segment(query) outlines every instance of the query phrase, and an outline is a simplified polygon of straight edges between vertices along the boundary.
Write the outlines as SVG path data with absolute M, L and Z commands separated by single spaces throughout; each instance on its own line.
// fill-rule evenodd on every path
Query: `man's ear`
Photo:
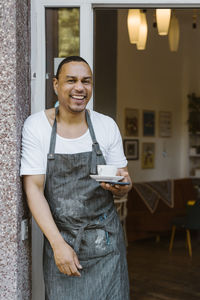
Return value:
M 57 78 L 54 77 L 53 80 L 53 85 L 54 91 L 56 95 L 58 94 L 57 91 L 58 82 Z

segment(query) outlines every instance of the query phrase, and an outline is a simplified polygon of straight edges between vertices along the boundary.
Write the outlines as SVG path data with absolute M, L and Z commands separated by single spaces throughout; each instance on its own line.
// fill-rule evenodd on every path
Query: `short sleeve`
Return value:
M 111 164 L 115 165 L 119 168 L 122 168 L 127 166 L 127 162 L 126 158 L 124 154 L 123 145 L 121 135 L 118 127 L 114 120 L 113 119 L 111 123 L 109 129 L 108 148 L 106 152 L 106 160 L 107 164 Z
M 46 168 L 44 158 L 44 154 L 42 150 L 42 144 L 39 137 L 39 134 L 37 134 L 37 126 L 36 122 L 32 122 L 32 121 L 29 116 L 29 118 L 25 121 L 22 133 L 22 143 L 21 162 L 20 175 L 30 175 L 45 174 L 46 172 Z

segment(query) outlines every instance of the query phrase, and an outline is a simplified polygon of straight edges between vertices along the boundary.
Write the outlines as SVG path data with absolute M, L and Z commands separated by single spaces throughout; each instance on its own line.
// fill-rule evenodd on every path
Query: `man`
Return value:
M 97 164 L 112 164 L 118 166 L 118 175 L 124 176 L 123 182 L 131 182 L 126 166 L 127 162 L 124 156 L 121 138 L 117 126 L 111 118 L 95 112 L 87 110 L 86 106 L 92 96 L 92 72 L 86 61 L 79 56 L 72 56 L 63 60 L 58 68 L 57 74 L 53 81 L 54 90 L 58 97 L 59 107 L 40 112 L 33 115 L 26 120 L 23 131 L 21 173 L 29 207 L 34 218 L 44 234 L 44 273 L 46 300 L 101 300 L 107 299 L 124 300 L 129 299 L 129 290 L 126 259 L 122 228 L 113 203 L 113 195 L 125 195 L 130 189 L 132 184 L 125 186 L 117 185 L 113 186 L 107 183 L 100 184 L 90 177 L 90 174 L 96 174 Z

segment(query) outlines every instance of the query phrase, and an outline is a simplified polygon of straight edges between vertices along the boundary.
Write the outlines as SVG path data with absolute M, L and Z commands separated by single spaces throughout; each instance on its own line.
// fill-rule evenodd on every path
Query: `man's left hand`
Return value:
M 119 196 L 123 196 L 129 192 L 131 190 L 132 186 L 131 178 L 130 177 L 127 168 L 119 168 L 116 175 L 119 176 L 124 176 L 123 180 L 120 181 L 123 182 L 128 182 L 131 184 L 127 185 L 114 185 L 107 183 L 103 182 L 101 183 L 101 187 L 112 192 L 114 195 Z

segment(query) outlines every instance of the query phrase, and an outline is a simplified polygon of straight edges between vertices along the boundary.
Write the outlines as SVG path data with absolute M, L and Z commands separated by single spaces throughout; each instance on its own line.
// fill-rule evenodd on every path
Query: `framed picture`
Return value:
M 148 143 L 144 142 L 146 143 L 142 143 L 142 168 L 145 169 L 150 169 L 154 168 L 155 154 L 155 143 Z
M 124 142 L 124 149 L 125 155 L 128 161 L 129 160 L 138 160 L 139 152 L 139 143 L 137 139 L 125 139 Z
M 153 111 L 148 110 L 144 110 L 143 113 L 143 136 L 155 136 L 155 112 Z
M 168 111 L 160 111 L 159 114 L 159 136 L 162 137 L 171 137 L 172 133 L 172 113 Z
M 138 127 L 139 111 L 136 109 L 126 108 L 125 111 L 125 136 L 138 136 Z

